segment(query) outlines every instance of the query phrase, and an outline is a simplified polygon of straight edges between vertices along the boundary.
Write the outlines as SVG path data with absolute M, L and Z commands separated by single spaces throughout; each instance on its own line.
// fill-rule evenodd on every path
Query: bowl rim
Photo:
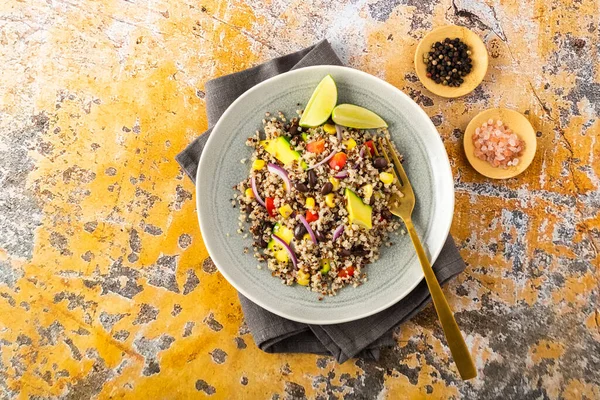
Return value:
M 284 80 L 303 73 L 303 70 L 325 70 L 329 71 L 338 70 L 358 75 L 383 85 L 394 91 L 414 105 L 417 113 L 423 118 L 424 123 L 429 125 L 437 134 L 434 139 L 443 150 L 445 157 L 441 160 L 447 168 L 438 172 L 451 182 L 451 195 L 447 206 L 450 211 L 445 221 L 436 221 L 436 230 L 442 230 L 449 236 L 454 213 L 455 203 L 455 191 L 452 171 L 447 152 L 437 129 L 429 117 L 421 107 L 404 92 L 386 81 L 370 74 L 350 67 L 331 65 L 316 65 L 293 70 L 277 75 L 259 83 L 242 94 L 226 109 L 213 128 L 213 132 L 218 130 L 237 104 L 244 102 L 249 93 L 259 90 L 264 86 L 280 80 Z M 343 318 L 333 318 L 325 321 L 287 315 L 275 309 L 237 285 L 225 268 L 220 267 L 217 260 L 213 259 L 215 265 L 229 284 L 245 297 L 257 305 L 283 318 L 302 323 L 317 325 L 330 325 L 358 320 L 378 313 L 396 304 L 410 294 L 414 289 L 424 278 L 423 270 L 419 271 L 419 278 L 402 293 L 381 306 L 355 316 Z M 206 143 L 198 164 L 195 187 L 196 201 L 196 212 L 200 227 L 201 235 L 208 222 L 203 222 L 200 200 L 200 186 L 201 176 L 208 170 L 202 166 L 208 163 L 205 155 L 217 135 L 211 134 Z M 430 253 L 430 263 L 434 264 L 445 244 L 445 240 L 435 249 L 428 249 Z M 211 259 L 211 246 L 213 241 L 209 235 L 202 236 L 207 251 Z

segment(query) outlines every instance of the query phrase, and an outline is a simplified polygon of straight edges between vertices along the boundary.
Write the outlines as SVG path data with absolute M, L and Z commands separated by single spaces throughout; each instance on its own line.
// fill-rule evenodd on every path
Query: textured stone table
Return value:
M 600 399 L 599 255 L 600 245 L 600 90 L 598 0 L 502 1 L 345 0 L 334 6 L 326 1 L 264 1 L 104 0 L 4 0 L 0 8 L 0 399 L 35 398 L 181 398 L 196 397 L 265 399 L 304 398 L 501 398 Z M 174 155 L 206 128 L 203 86 L 206 80 L 306 46 L 326 36 L 349 65 L 379 76 L 409 94 L 428 113 L 444 140 L 453 168 L 456 190 L 456 209 L 452 231 L 469 268 L 445 289 L 477 363 L 479 378 L 467 383 L 459 381 L 431 306 L 398 331 L 396 347 L 385 351 L 380 362 L 351 361 L 339 366 L 330 358 L 311 355 L 266 355 L 256 348 L 246 329 L 236 294 L 207 257 L 195 216 L 194 189 L 174 160 Z M 468 96 L 451 102 L 429 94 L 417 80 L 411 62 L 417 41 L 433 27 L 450 23 L 464 24 L 482 36 L 491 55 L 489 71 L 482 85 Z M 477 111 L 502 105 L 525 113 L 538 133 L 538 151 L 532 166 L 520 177 L 503 182 L 485 179 L 470 168 L 461 149 L 462 131 Z

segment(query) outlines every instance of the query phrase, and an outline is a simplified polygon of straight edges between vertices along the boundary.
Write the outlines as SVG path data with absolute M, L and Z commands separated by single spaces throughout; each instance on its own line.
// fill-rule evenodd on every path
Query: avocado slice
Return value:
M 303 169 L 307 169 L 307 164 L 302 160 L 300 153 L 292 149 L 289 141 L 287 137 L 283 136 L 280 136 L 274 139 L 261 141 L 260 143 L 267 152 L 272 155 L 285 165 L 289 165 L 295 160 L 299 160 L 301 165 Z
M 277 222 L 273 229 L 273 234 L 276 235 L 289 245 L 294 236 L 292 230 L 284 226 Z M 289 257 L 287 251 L 284 249 L 272 239 L 269 242 L 267 247 L 274 250 L 274 255 L 277 260 L 281 262 L 289 262 Z
M 356 224 L 363 227 L 367 229 L 372 229 L 372 207 L 368 205 L 364 204 L 360 197 L 355 194 L 352 190 L 346 188 L 345 191 L 346 206 L 349 216 L 349 220 L 350 224 Z

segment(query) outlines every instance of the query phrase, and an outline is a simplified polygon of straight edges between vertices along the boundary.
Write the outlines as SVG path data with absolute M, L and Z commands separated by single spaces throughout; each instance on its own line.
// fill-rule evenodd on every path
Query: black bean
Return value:
M 268 243 L 261 237 L 259 237 L 257 241 L 255 243 L 256 246 L 262 248 L 266 248 L 268 245 Z
M 315 237 L 316 237 L 318 241 L 322 241 L 321 242 L 326 240 L 326 237 L 318 230 L 314 230 Z
M 307 192 L 310 190 L 308 186 L 305 184 L 300 182 L 296 182 L 295 181 L 294 186 L 298 191 L 303 192 Z
M 306 228 L 303 223 L 298 223 L 294 229 L 294 236 L 296 240 L 301 240 L 303 237 L 307 232 Z
M 318 180 L 316 172 L 314 170 L 310 170 L 308 173 L 308 183 L 310 188 L 314 188 L 316 185 Z
M 333 188 L 333 184 L 330 182 L 328 182 L 322 187 L 321 192 L 322 195 L 326 195 L 332 192 Z
M 290 127 L 289 129 L 289 133 L 291 136 L 295 136 L 298 132 L 298 124 L 295 122 L 293 122 Z
M 340 256 L 345 257 L 347 257 L 351 255 L 352 254 L 351 250 L 343 248 L 340 251 Z
M 271 232 L 274 226 L 274 223 L 264 220 L 261 225 L 264 232 L 265 231 Z
M 356 246 L 351 249 L 351 254 L 357 256 L 365 256 L 369 254 L 369 251 L 365 249 L 361 246 Z
M 383 209 L 381 213 L 382 217 L 387 220 L 391 220 L 393 218 L 393 214 L 386 208 L 387 209 Z
M 375 159 L 373 163 L 375 167 L 375 168 L 380 169 L 378 170 L 384 169 L 387 167 L 388 163 L 386 159 L 382 157 L 379 157 Z

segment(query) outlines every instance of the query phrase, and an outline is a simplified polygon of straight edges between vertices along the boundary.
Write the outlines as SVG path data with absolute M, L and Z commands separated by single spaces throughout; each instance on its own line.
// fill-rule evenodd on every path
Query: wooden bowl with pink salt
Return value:
M 531 163 L 535 155 L 537 144 L 535 132 L 527 118 L 517 111 L 501 108 L 485 110 L 471 120 L 465 132 L 464 139 L 464 150 L 470 163 L 478 172 L 487 177 L 497 179 L 505 179 L 513 177 L 524 171 Z

